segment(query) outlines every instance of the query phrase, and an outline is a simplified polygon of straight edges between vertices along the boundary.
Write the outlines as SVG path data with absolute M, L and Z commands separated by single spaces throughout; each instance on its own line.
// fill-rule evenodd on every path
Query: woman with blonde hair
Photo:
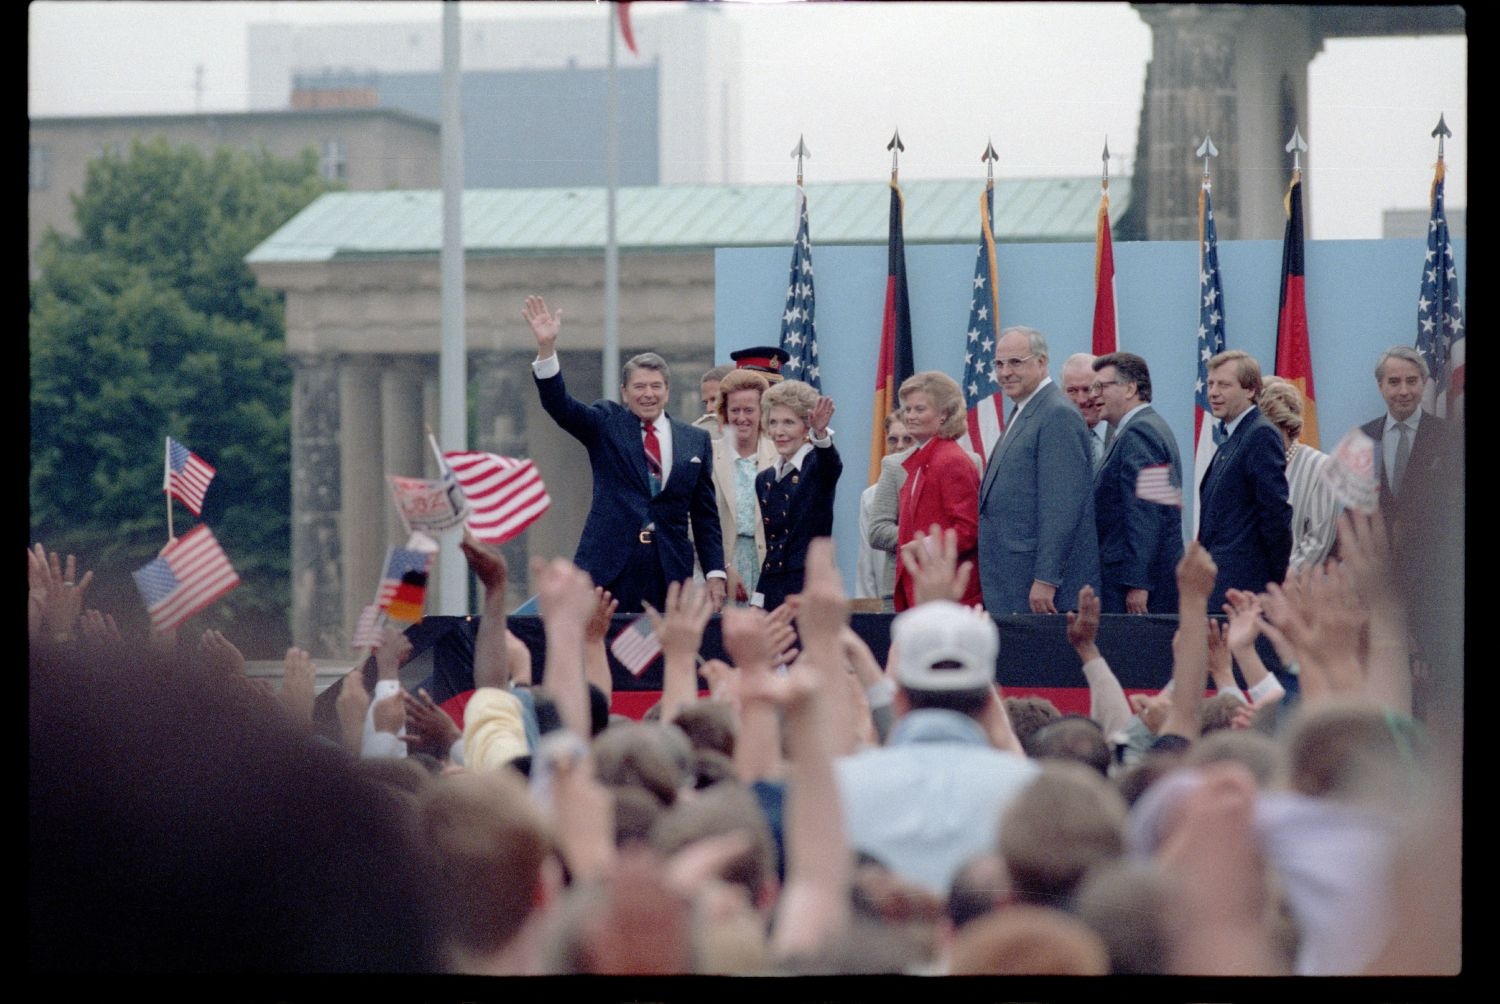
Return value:
M 722 433 L 713 443 L 713 478 L 721 527 L 728 582 L 728 603 L 746 605 L 756 589 L 766 552 L 766 539 L 755 486 L 756 476 L 776 463 L 777 454 L 769 438 L 763 435 L 761 398 L 771 384 L 763 374 L 749 369 L 734 369 L 722 377 L 718 389 L 717 414 Z
M 1297 386 L 1279 377 L 1265 377 L 1257 403 L 1264 416 L 1281 431 L 1286 449 L 1286 471 L 1292 515 L 1293 543 L 1288 567 L 1290 571 L 1321 564 L 1332 553 L 1336 540 L 1336 522 L 1341 508 L 1326 478 L 1325 469 L 1331 461 L 1327 455 L 1298 440 L 1303 424 L 1301 392 Z
M 756 488 L 765 532 L 766 554 L 757 591 L 762 607 L 772 611 L 789 595 L 802 591 L 806 552 L 813 538 L 831 535 L 836 484 L 843 466 L 828 426 L 834 411 L 834 402 L 803 381 L 786 380 L 768 389 L 761 399 L 764 428 L 778 456 L 775 465 L 756 476 Z
M 908 475 L 900 490 L 894 607 L 899 612 L 914 606 L 913 584 L 900 553 L 919 534 L 928 534 L 933 526 L 956 532 L 959 561 L 972 563 L 962 602 L 976 607 L 982 604 L 977 564 L 979 471 L 975 462 L 956 440 L 967 430 L 963 393 L 955 380 L 939 371 L 924 371 L 905 380 L 898 391 L 905 426 L 918 446 L 902 463 Z

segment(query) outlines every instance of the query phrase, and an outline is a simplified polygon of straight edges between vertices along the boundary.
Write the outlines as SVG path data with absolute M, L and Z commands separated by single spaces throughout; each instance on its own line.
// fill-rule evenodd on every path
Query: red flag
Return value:
M 1278 315 L 1275 373 L 1298 387 L 1303 399 L 1303 425 L 1300 440 L 1313 448 L 1320 447 L 1305 297 L 1304 255 L 1304 230 L 1300 171 L 1294 171 L 1286 202 L 1287 222 L 1284 238 L 1280 303 Z
M 885 454 L 885 416 L 897 405 L 896 393 L 902 382 L 913 374 L 912 334 L 902 231 L 903 200 L 898 184 L 893 180 L 891 184 L 888 265 L 884 313 L 873 401 L 869 473 L 869 483 L 873 484 L 879 477 L 881 461 Z
M 622 38 L 630 52 L 639 55 L 629 18 L 629 2 L 619 2 L 614 5 L 617 12 Z
M 1107 186 L 1102 191 L 1097 223 L 1096 242 L 1096 288 L 1092 337 L 1092 353 L 1097 356 L 1113 353 L 1118 350 L 1118 333 L 1115 288 L 1115 279 Z

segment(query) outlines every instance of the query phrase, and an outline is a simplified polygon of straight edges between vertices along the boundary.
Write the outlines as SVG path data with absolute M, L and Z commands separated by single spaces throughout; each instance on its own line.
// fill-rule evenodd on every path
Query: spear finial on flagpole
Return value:
M 894 184 L 898 179 L 899 153 L 904 151 L 904 145 L 900 139 L 899 134 L 899 128 L 893 134 L 892 140 L 887 144 L 887 149 L 892 151 L 892 160 L 891 179 Z
M 1300 152 L 1306 152 L 1308 148 L 1307 144 L 1300 134 L 1300 128 L 1294 124 L 1294 134 L 1284 148 L 1288 152 L 1292 152 L 1294 157 L 1293 172 L 1295 176 L 1300 174 Z
M 1203 142 L 1197 149 L 1195 155 L 1204 159 L 1203 177 L 1205 186 L 1209 184 L 1210 174 L 1210 158 L 1218 156 L 1218 151 L 1212 142 L 1210 136 L 1206 134 Z
M 1438 158 L 1441 162 L 1444 157 L 1444 138 L 1453 135 L 1450 129 L 1446 126 L 1444 116 L 1441 112 L 1440 118 L 1438 123 L 1430 135 L 1435 136 L 1438 140 Z
M 986 163 L 987 173 L 987 188 L 993 187 L 993 164 L 998 159 L 998 155 L 994 149 L 991 141 L 987 139 L 987 146 L 982 156 L 982 161 Z
M 1107 192 L 1109 181 L 1109 159 L 1110 157 L 1106 134 L 1102 157 L 1102 187 Z
M 799 133 L 799 141 L 796 147 L 792 150 L 790 156 L 797 158 L 797 184 L 800 188 L 803 183 L 803 160 L 811 156 L 810 150 L 806 148 L 803 136 Z

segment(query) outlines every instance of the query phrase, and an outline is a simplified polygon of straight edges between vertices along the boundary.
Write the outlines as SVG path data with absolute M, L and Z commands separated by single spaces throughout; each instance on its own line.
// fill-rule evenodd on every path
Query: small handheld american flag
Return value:
M 648 615 L 641 615 L 624 628 L 611 642 L 610 649 L 617 659 L 635 676 L 639 676 L 662 652 L 660 641 L 654 631 Z
M 1143 467 L 1139 472 L 1136 488 L 1136 497 L 1158 504 L 1182 507 L 1183 499 L 1180 486 L 1172 483 L 1170 464 L 1160 464 Z
M 502 544 L 517 536 L 544 514 L 550 506 L 551 500 L 532 460 L 502 457 L 489 452 L 450 451 L 442 455 L 468 502 L 467 526 L 476 538 L 489 543 Z
M 215 468 L 171 438 L 167 436 L 163 491 L 184 503 L 195 516 L 200 515 L 206 490 L 217 472 Z
M 133 573 L 138 588 L 147 607 L 153 629 L 164 632 L 175 628 L 199 611 L 207 607 L 239 584 L 239 578 L 207 524 L 201 524 L 187 534 L 168 543 L 158 557 Z

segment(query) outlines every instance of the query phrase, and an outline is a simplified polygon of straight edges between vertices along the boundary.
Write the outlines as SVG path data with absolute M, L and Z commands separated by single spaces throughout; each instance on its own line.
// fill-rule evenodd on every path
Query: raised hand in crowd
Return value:
M 841 632 L 849 624 L 849 605 L 840 575 L 834 562 L 834 546 L 831 538 L 821 537 L 809 542 L 803 588 L 799 598 L 796 620 L 803 651 L 799 659 L 807 662 L 818 674 L 819 684 L 826 699 L 824 709 L 835 755 L 846 755 L 858 749 L 860 720 L 869 716 L 860 711 L 851 699 L 848 676 L 842 650 Z
M 1270 583 L 1262 602 L 1268 622 L 1287 640 L 1299 667 L 1303 700 L 1312 703 L 1337 694 L 1356 695 L 1364 690 L 1365 674 L 1359 656 L 1360 641 L 1368 620 L 1368 612 L 1350 586 L 1336 561 L 1321 567 L 1305 567 L 1298 572 L 1289 572 L 1283 584 Z
M 340 727 L 340 732 L 347 750 L 354 756 L 359 756 L 362 747 L 364 722 L 370 705 L 370 697 L 363 680 L 363 665 L 356 665 L 343 678 L 335 703 L 335 708 Z
M 957 532 L 952 527 L 946 530 L 934 523 L 927 534 L 916 532 L 911 541 L 902 548 L 900 557 L 906 570 L 913 578 L 914 606 L 937 599 L 962 602 L 970 578 L 974 570 L 972 560 L 958 564 Z
M 592 758 L 586 748 L 570 746 L 551 749 L 546 753 L 551 759 L 551 803 L 549 807 L 562 856 L 575 883 L 601 878 L 611 869 L 616 860 L 614 833 L 614 800 L 612 794 L 596 778 Z
M 596 611 L 598 601 L 589 575 L 564 558 L 554 558 L 549 562 L 533 556 L 530 569 L 546 637 L 547 647 L 543 679 L 554 700 L 563 725 L 586 742 L 591 734 L 588 696 L 583 669 L 583 639 L 586 626 Z
M 1392 568 L 1390 544 L 1383 517 L 1378 511 L 1368 515 L 1346 511 L 1339 518 L 1340 550 L 1347 583 L 1369 611 L 1367 655 L 1367 692 L 1372 699 L 1392 710 L 1410 714 L 1412 707 L 1413 672 L 1408 621 Z
M 1133 715 L 1122 687 L 1097 646 L 1097 636 L 1101 619 L 1102 603 L 1090 584 L 1084 584 L 1079 590 L 1077 611 L 1066 612 L 1066 635 L 1079 660 L 1090 691 L 1090 717 L 1099 724 L 1107 738 L 1126 727 Z
M 112 615 L 91 608 L 84 611 L 79 623 L 81 637 L 85 645 L 98 655 L 104 655 L 124 651 L 126 642 Z
M 740 733 L 735 745 L 734 760 L 738 777 L 744 783 L 776 777 L 780 772 L 780 729 L 776 701 L 775 653 L 766 629 L 769 617 L 758 609 L 730 607 L 721 614 L 722 644 L 735 665 L 733 678 L 740 719 Z
M 800 650 L 796 647 L 797 637 L 796 632 L 792 625 L 798 608 L 799 597 L 794 594 L 770 613 L 765 622 L 765 628 L 769 633 L 769 640 L 773 653 L 773 666 L 788 666 L 795 660 Z
M 1196 541 L 1192 541 L 1176 569 L 1179 597 L 1179 628 L 1173 643 L 1173 692 L 1167 716 L 1161 730 L 1161 735 L 1176 735 L 1192 741 L 1199 736 L 1201 728 L 1199 711 L 1208 677 L 1208 656 L 1207 621 L 1203 614 L 1217 578 L 1217 567 L 1207 551 Z
M 287 648 L 283 664 L 283 673 L 279 697 L 282 707 L 295 722 L 311 727 L 315 700 L 315 665 L 308 651 L 295 647 Z
M 223 633 L 213 629 L 208 629 L 203 632 L 199 640 L 198 652 L 205 666 L 225 676 L 231 677 L 244 675 L 246 661 L 242 653 Z
M 399 680 L 399 668 L 410 658 L 414 647 L 402 627 L 388 624 L 382 628 L 380 645 L 375 649 L 374 656 L 376 663 L 378 680 Z
M 594 590 L 596 598 L 595 611 L 586 626 L 584 635 L 585 657 L 585 674 L 587 681 L 600 689 L 607 701 L 612 697 L 613 684 L 605 641 L 619 603 L 608 590 L 596 586 Z
M 1286 690 L 1272 673 L 1268 670 L 1256 649 L 1256 640 L 1262 633 L 1262 610 L 1258 594 L 1236 589 L 1228 589 L 1223 609 L 1227 617 L 1224 639 L 1234 661 L 1238 664 L 1251 705 L 1258 707 L 1280 701 Z M 1289 653 L 1282 658 L 1290 658 Z
M 58 643 L 68 643 L 76 638 L 78 620 L 82 612 L 84 594 L 93 579 L 93 571 L 86 571 L 80 580 L 77 576 L 77 561 L 74 555 L 68 554 L 65 560 L 56 552 L 48 552 L 40 542 L 28 549 L 28 635 L 34 641 L 46 639 Z
M 659 612 L 647 602 L 643 605 L 662 647 L 664 659 L 662 705 L 662 721 L 671 722 L 682 708 L 696 700 L 697 694 L 696 664 L 704 630 L 713 613 L 713 603 L 706 589 L 690 580 L 669 584 L 665 601 L 665 612 Z
M 1254 813 L 1257 785 L 1248 768 L 1232 761 L 1202 766 L 1203 783 L 1187 795 L 1157 856 L 1168 878 L 1171 927 L 1171 972 L 1182 974 L 1241 975 L 1275 975 L 1279 971 L 1266 927 L 1268 893 L 1265 866 L 1257 841 Z
M 521 315 L 530 328 L 536 340 L 539 358 L 546 358 L 555 354 L 555 344 L 560 332 L 562 317 L 561 307 L 555 314 L 549 311 L 544 299 L 540 296 L 533 295 L 527 297 Z
M 510 643 L 511 635 L 507 627 L 505 595 L 508 582 L 508 567 L 499 547 L 481 541 L 466 527 L 459 545 L 469 567 L 483 587 L 482 614 L 476 636 L 472 674 L 475 687 L 507 687 L 517 676 L 517 666 L 512 663 L 515 647 Z M 528 653 L 526 683 L 530 682 Z
M 1207 622 L 1207 637 L 1209 674 L 1218 693 L 1231 693 L 1243 697 L 1233 673 L 1233 661 L 1226 637 L 1226 625 L 1210 618 Z
M 1164 689 L 1156 694 L 1132 694 L 1129 698 L 1130 705 L 1135 715 L 1139 717 L 1145 727 L 1154 734 L 1160 735 L 1166 722 L 1168 711 L 1171 705 L 1171 690 Z
M 406 733 L 402 738 L 411 752 L 425 753 L 439 760 L 447 760 L 453 745 L 461 736 L 461 731 L 451 717 L 436 704 L 424 688 L 420 688 L 415 696 L 404 690 L 400 694 L 404 708 Z

